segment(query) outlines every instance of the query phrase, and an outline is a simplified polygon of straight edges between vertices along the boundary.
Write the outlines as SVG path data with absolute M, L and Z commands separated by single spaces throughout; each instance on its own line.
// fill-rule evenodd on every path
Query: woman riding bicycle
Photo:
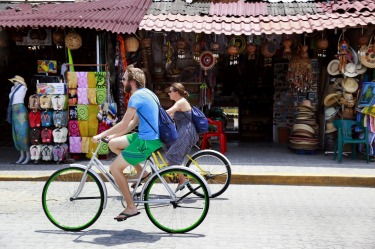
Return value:
M 186 155 L 190 152 L 192 148 L 199 140 L 199 136 L 192 121 L 191 105 L 189 103 L 186 99 L 189 95 L 184 86 L 180 83 L 173 83 L 170 87 L 168 94 L 171 100 L 175 101 L 174 105 L 166 111 L 174 120 L 175 122 L 178 134 L 178 138 L 170 147 L 166 147 L 167 151 L 166 156 L 169 165 L 181 165 Z M 182 190 L 188 181 L 183 175 L 179 175 L 179 184 L 176 191 Z

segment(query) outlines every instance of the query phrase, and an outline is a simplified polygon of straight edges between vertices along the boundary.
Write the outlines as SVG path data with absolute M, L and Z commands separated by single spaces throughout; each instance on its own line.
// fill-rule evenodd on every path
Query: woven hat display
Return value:
M 137 38 L 133 36 L 129 36 L 125 39 L 125 43 L 126 51 L 129 52 L 136 52 L 138 50 L 139 46 L 139 42 Z
M 340 103 L 340 99 L 341 95 L 337 93 L 331 93 L 333 94 L 328 94 L 324 99 L 324 105 L 328 107 L 335 105 L 341 104 Z
M 359 59 L 362 64 L 363 65 L 369 68 L 375 68 L 375 42 L 373 45 L 372 43 L 373 37 L 371 37 L 371 38 L 368 45 L 367 46 L 365 45 L 360 48 L 359 57 Z
M 75 50 L 80 48 L 82 45 L 82 39 L 80 35 L 73 30 L 66 35 L 65 40 L 65 46 L 71 50 Z
M 344 93 L 344 96 L 340 98 L 340 104 L 343 105 L 347 106 L 348 107 L 353 107 L 355 104 L 356 99 L 355 99 L 351 93 Z
M 357 91 L 358 89 L 358 82 L 353 78 L 345 78 L 342 83 L 342 86 L 345 91 L 349 93 L 353 93 Z
M 327 71 L 330 75 L 334 76 L 340 74 L 339 68 L 340 62 L 339 60 L 335 59 L 333 60 L 329 63 L 327 67 Z
M 313 108 L 312 104 L 310 100 L 304 99 L 301 104 L 300 107 L 307 107 L 309 109 L 313 109 Z

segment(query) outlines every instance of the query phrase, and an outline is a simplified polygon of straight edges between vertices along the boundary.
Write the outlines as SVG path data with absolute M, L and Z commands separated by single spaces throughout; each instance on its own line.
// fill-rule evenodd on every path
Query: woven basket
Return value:
M 56 45 L 62 45 L 64 42 L 64 34 L 62 30 L 61 29 L 57 29 L 52 35 L 53 41 Z
M 268 42 L 263 43 L 261 47 L 261 52 L 264 57 L 272 57 L 276 52 L 276 45 L 272 42 L 266 41 Z
M 374 37 L 371 37 L 371 38 L 368 45 L 367 46 L 363 46 L 360 48 L 359 57 L 361 64 L 369 68 L 375 68 L 375 42 L 373 45 L 372 42 L 372 38 Z
M 80 35 L 73 30 L 68 33 L 65 38 L 65 46 L 71 50 L 75 50 L 80 48 L 82 45 L 82 39 Z
M 126 51 L 129 52 L 135 52 L 137 51 L 139 47 L 139 43 L 138 39 L 133 36 L 130 36 L 125 39 L 125 43 Z

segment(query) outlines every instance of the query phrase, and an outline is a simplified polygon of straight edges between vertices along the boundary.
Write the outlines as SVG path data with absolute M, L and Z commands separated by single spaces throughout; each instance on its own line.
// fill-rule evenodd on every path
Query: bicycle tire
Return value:
M 211 198 L 217 197 L 226 191 L 230 183 L 231 177 L 231 170 L 230 163 L 225 157 L 218 153 L 214 151 L 208 150 L 201 150 L 188 159 L 185 165 L 186 166 L 192 169 L 202 176 L 207 182 L 210 188 L 211 192 Z M 192 160 L 194 160 L 198 164 L 200 168 L 198 168 Z M 203 195 L 198 191 L 195 193 L 198 195 Z
M 201 224 L 207 215 L 209 207 L 209 200 L 208 191 L 205 185 L 197 174 L 183 168 L 184 167 L 175 168 L 163 170 L 159 172 L 160 176 L 165 180 L 173 192 L 178 187 L 178 180 L 171 180 L 171 175 L 182 174 L 190 181 L 189 186 L 193 188 L 201 188 L 202 193 L 204 193 L 203 198 L 192 193 L 190 189 L 186 187 L 180 191 L 176 192 L 177 201 L 173 201 L 169 193 L 157 175 L 154 175 L 150 180 L 148 185 L 146 186 L 144 194 L 144 201 L 158 201 L 165 200 L 165 203 L 145 203 L 145 209 L 148 216 L 151 221 L 155 226 L 164 231 L 170 233 L 184 233 L 193 230 Z
M 80 197 L 84 197 L 86 199 L 71 200 L 71 198 L 79 186 L 82 176 L 85 170 L 78 167 L 70 167 L 55 171 L 47 181 L 44 186 L 42 196 L 42 203 L 44 212 L 49 220 L 57 227 L 66 231 L 79 231 L 89 227 L 98 219 L 102 212 L 104 200 L 104 193 L 100 182 L 95 175 L 90 172 L 88 172 L 85 184 L 81 192 Z

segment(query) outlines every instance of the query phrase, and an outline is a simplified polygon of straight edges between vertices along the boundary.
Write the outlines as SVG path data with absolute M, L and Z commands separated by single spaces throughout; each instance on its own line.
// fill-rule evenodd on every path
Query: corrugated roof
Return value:
M 153 2 L 150 7 L 147 13 L 148 14 L 156 15 L 163 14 L 176 14 L 195 15 L 208 14 L 209 12 L 210 4 L 209 2 L 205 2 L 190 4 L 186 3 L 186 0 L 176 0 L 173 2 Z
M 352 12 L 375 11 L 375 1 L 373 0 L 350 1 L 348 1 L 350 0 L 341 0 L 336 4 L 333 2 L 327 2 L 317 3 L 315 4 L 325 12 L 331 13 L 332 12 L 341 12 L 339 13 L 348 12 Z
M 139 27 L 140 29 L 160 31 L 194 32 L 198 33 L 203 32 L 208 34 L 213 33 L 229 35 L 249 35 L 253 34 L 258 35 L 263 34 L 288 34 L 297 33 L 299 34 L 304 32 L 311 33 L 316 30 L 319 31 L 326 29 L 342 28 L 347 27 L 354 27 L 358 25 L 362 25 L 375 24 L 375 13 L 371 12 L 364 12 L 362 13 L 347 13 L 341 14 L 337 13 L 317 14 L 312 15 L 280 16 L 236 17 L 214 16 L 187 16 L 178 14 L 174 15 L 170 14 L 166 15 L 146 15 L 141 22 Z
M 96 1 L 72 3 L 48 4 L 33 5 L 29 4 L 25 4 L 13 5 L 13 8 L 0 12 L 0 26 L 5 27 L 21 27 L 30 26 L 53 27 L 61 27 L 65 26 L 69 27 L 86 28 L 101 30 L 117 33 L 134 33 L 137 29 L 140 22 L 151 4 L 152 0 L 96 0 Z
M 234 3 L 211 3 L 209 13 L 210 15 L 223 16 L 250 16 L 267 15 L 267 3 L 246 3 L 242 0 L 239 1 Z
M 308 14 L 312 14 L 323 13 L 323 11 L 319 10 L 316 5 L 315 3 L 269 3 L 267 7 L 268 13 L 270 15 L 274 16 L 281 15 L 285 16 L 287 15 Z

